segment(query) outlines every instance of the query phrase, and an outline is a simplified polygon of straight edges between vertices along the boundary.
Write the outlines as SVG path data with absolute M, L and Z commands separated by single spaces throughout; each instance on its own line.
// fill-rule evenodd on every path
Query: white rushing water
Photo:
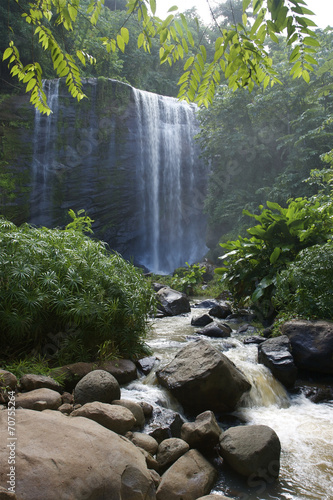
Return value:
M 202 213 L 204 194 L 204 178 L 208 175 L 200 173 L 201 164 L 198 147 L 195 142 L 195 135 L 198 131 L 196 116 L 196 107 L 185 102 L 180 102 L 176 99 L 144 91 L 133 89 L 138 121 L 137 140 L 138 150 L 137 177 L 140 205 L 143 209 L 142 228 L 142 248 L 137 257 L 144 266 L 156 273 L 166 274 L 183 265 L 188 261 L 192 263 L 201 259 L 206 251 L 202 232 L 205 226 L 204 218 Z
M 245 425 L 258 424 L 267 425 L 274 429 L 280 439 L 282 448 L 279 480 L 272 482 L 261 480 L 246 481 L 231 472 L 221 473 L 213 491 L 238 500 L 333 500 L 333 402 L 328 403 L 314 404 L 302 395 L 290 395 L 280 383 L 272 377 L 271 373 L 265 366 L 257 364 L 257 347 L 252 345 L 244 345 L 241 337 L 234 332 L 240 326 L 233 323 L 229 324 L 234 330 L 230 339 L 209 339 L 215 347 L 228 356 L 247 377 L 252 385 L 251 391 L 242 401 L 236 412 L 220 422 L 222 428 L 228 427 L 233 419 L 241 420 Z M 185 343 L 195 337 L 195 329 L 190 324 L 191 314 L 153 320 L 152 329 L 147 342 L 159 360 L 159 366 L 166 364 Z M 122 393 L 122 397 L 148 402 L 181 411 L 181 409 L 167 391 L 158 386 L 155 375 L 150 375 L 130 384 Z

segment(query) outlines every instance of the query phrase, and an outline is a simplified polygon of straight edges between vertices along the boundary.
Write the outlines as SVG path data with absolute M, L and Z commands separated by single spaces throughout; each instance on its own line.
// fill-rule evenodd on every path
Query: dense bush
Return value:
M 152 306 L 153 297 L 150 286 L 140 272 L 116 253 L 110 253 L 103 242 L 93 240 L 83 234 L 84 225 L 79 217 L 79 224 L 70 224 L 66 230 L 30 227 L 27 223 L 19 227 L 0 217 L 0 338 L 2 355 L 19 356 L 29 352 L 44 355 L 53 355 L 57 361 L 69 362 L 84 358 L 95 358 L 98 352 L 115 355 L 134 355 L 144 348 L 143 338 L 145 334 L 147 316 Z
M 260 215 L 252 214 L 245 210 L 244 213 L 256 219 L 259 224 L 247 230 L 252 238 L 240 238 L 220 245 L 229 251 L 221 257 L 225 266 L 215 271 L 221 274 L 223 282 L 232 293 L 237 301 L 245 303 L 252 303 L 263 317 L 269 317 L 274 314 L 272 300 L 275 290 L 277 274 L 286 268 L 290 263 L 294 261 L 301 250 L 317 244 L 324 244 L 330 239 L 333 230 L 332 207 L 331 202 L 325 202 L 320 198 L 313 197 L 312 199 L 300 198 L 289 201 L 287 208 L 282 207 L 276 203 L 267 202 L 267 208 L 260 207 L 261 211 Z
M 324 245 L 316 245 L 301 251 L 295 261 L 277 276 L 276 289 L 274 300 L 275 306 L 280 310 L 284 312 L 289 312 L 304 317 L 324 319 L 333 319 L 333 245 L 332 241 Z

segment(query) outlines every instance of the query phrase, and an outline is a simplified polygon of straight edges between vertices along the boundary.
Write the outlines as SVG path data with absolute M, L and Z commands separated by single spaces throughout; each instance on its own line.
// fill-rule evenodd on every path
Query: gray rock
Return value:
M 159 444 L 156 456 L 156 459 L 162 469 L 168 467 L 177 460 L 189 450 L 189 444 L 182 439 L 176 438 L 170 438 L 163 441 Z
M 57 409 L 61 406 L 62 402 L 60 394 L 57 392 L 47 388 L 41 388 L 25 393 L 20 393 L 16 395 L 15 401 L 16 407 L 21 407 L 27 409 L 37 409 L 37 408 L 41 411 L 45 409 Z M 44 402 L 41 406 L 40 402 Z
M 212 411 L 207 411 L 202 413 L 196 417 L 195 422 L 187 422 L 183 424 L 181 431 L 181 438 L 189 444 L 191 448 L 195 448 L 203 452 L 212 451 L 215 446 L 219 443 L 219 438 L 222 431 L 220 428 Z
M 232 312 L 230 307 L 226 305 L 217 304 L 210 309 L 209 314 L 211 316 L 221 319 L 226 319 Z
M 209 493 L 217 476 L 217 473 L 213 466 L 196 450 L 190 450 L 180 458 L 163 474 L 162 479 L 157 491 L 157 500 L 194 500 L 203 495 Z
M 48 376 L 31 374 L 27 374 L 22 376 L 20 380 L 20 389 L 23 391 L 31 391 L 35 389 L 42 388 L 48 388 L 59 392 L 63 392 L 62 386 L 52 378 Z
M 148 375 L 150 373 L 154 366 L 156 361 L 156 357 L 154 356 L 150 356 L 148 357 L 142 358 L 137 361 L 136 363 L 139 369 L 144 375 Z
M 213 321 L 213 319 L 207 314 L 202 314 L 204 315 L 199 315 L 192 317 L 191 321 L 191 325 L 194 326 L 200 326 L 204 327 L 210 323 L 214 322 Z
M 101 425 L 114 432 L 124 435 L 134 427 L 136 421 L 132 412 L 125 407 L 98 402 L 94 402 L 90 403 L 87 403 L 80 408 L 73 411 L 70 416 L 73 417 L 84 417 L 93 420 Z
M 263 364 L 270 369 L 274 377 L 280 381 L 285 387 L 290 388 L 294 386 L 297 376 L 297 371 L 291 351 L 291 345 L 287 336 L 283 335 L 283 336 L 266 340 L 258 346 L 258 359 L 259 363 Z
M 265 337 L 255 336 L 251 336 L 244 339 L 243 342 L 245 345 L 252 344 L 257 344 L 257 345 L 261 344 L 267 340 Z
M 190 312 L 191 309 L 188 297 L 184 294 L 180 292 L 174 290 L 169 287 L 163 287 L 156 293 L 156 297 L 158 302 L 158 309 L 163 312 L 167 316 L 174 316 Z
M 180 437 L 181 432 L 181 428 L 184 422 L 182 418 L 179 413 L 175 412 L 170 409 L 163 408 L 155 408 L 153 412 L 153 416 L 146 427 L 145 430 L 149 435 L 155 438 L 158 443 L 168 438 L 173 437 Z
M 225 338 L 230 337 L 232 330 L 228 325 L 222 324 L 218 324 L 214 322 L 212 322 L 200 330 L 196 331 L 197 334 L 205 335 L 206 336 L 216 338 Z
M 231 361 L 216 349 L 206 340 L 199 339 L 186 345 L 179 351 L 174 359 L 166 366 L 157 372 L 157 378 L 162 385 L 168 388 L 183 406 L 187 410 L 192 413 L 196 413 L 210 410 L 217 412 L 233 411 L 243 394 L 252 387 L 245 377 Z
M 194 305 L 194 308 L 204 308 L 209 309 L 215 307 L 219 305 L 219 303 L 217 300 L 213 299 L 207 299 L 203 301 Z
M 242 426 L 230 428 L 221 435 L 220 440 L 220 454 L 235 471 L 244 476 L 253 478 L 260 477 L 267 478 L 265 477 L 277 478 L 279 474 L 281 448 L 280 441 L 274 430 L 267 426 L 263 425 L 252 425 L 248 426 Z
M 97 401 L 105 403 L 110 403 L 114 400 L 120 399 L 120 388 L 118 383 L 114 376 L 103 370 L 96 370 L 87 374 L 79 381 L 74 390 L 74 399 L 76 404 L 84 405 L 85 403 Z
M 288 337 L 290 341 L 292 349 L 292 353 L 296 366 L 301 369 L 333 375 L 333 322 L 323 321 L 319 321 L 293 320 L 285 323 L 282 327 L 282 333 Z

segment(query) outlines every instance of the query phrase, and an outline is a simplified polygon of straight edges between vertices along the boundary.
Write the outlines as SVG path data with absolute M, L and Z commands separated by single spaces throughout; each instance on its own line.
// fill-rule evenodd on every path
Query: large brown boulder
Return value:
M 120 399 L 120 388 L 118 383 L 114 376 L 103 370 L 94 370 L 83 377 L 74 388 L 74 399 L 76 404 L 84 405 L 85 403 L 97 401 L 105 403 L 110 403 L 114 400 Z
M 230 428 L 221 435 L 220 440 L 220 451 L 221 455 L 232 468 L 241 475 L 254 478 L 257 477 L 265 477 L 277 478 L 279 474 L 281 448 L 280 441 L 274 430 L 267 426 L 263 425 L 251 425 L 249 426 L 242 426 Z
M 292 353 L 296 366 L 301 369 L 333 375 L 333 322 L 323 321 L 294 320 L 285 323 L 282 327 L 282 333 L 289 338 L 292 350 Z
M 197 413 L 209 410 L 216 412 L 225 412 L 234 410 L 242 395 L 252 388 L 250 384 L 233 362 L 215 348 L 207 340 L 199 339 L 184 346 L 177 354 L 175 358 L 166 366 L 157 372 L 157 377 L 160 383 L 170 390 L 187 411 Z
M 136 420 L 132 412 L 127 408 L 110 404 L 97 402 L 93 402 L 91 403 L 87 403 L 81 407 L 75 410 L 71 413 L 71 417 L 83 417 L 94 420 L 103 426 L 119 434 L 125 434 L 135 426 Z
M 190 447 L 184 440 L 177 438 L 170 438 L 163 441 L 159 444 L 156 457 L 157 461 L 162 469 L 168 467 L 188 451 Z
M 157 500 L 194 500 L 201 496 L 209 493 L 217 477 L 217 473 L 213 466 L 196 450 L 190 450 L 173 464 L 164 474 L 157 491 Z
M 63 389 L 59 383 L 49 376 L 32 374 L 26 374 L 21 377 L 20 382 L 20 389 L 23 391 L 31 391 L 40 388 L 47 388 L 62 393 Z
M 155 500 L 155 487 L 150 473 L 147 469 L 144 456 L 131 442 L 91 420 L 83 418 L 69 418 L 57 412 L 47 410 L 41 413 L 30 410 L 17 410 L 16 415 L 16 425 L 19 434 L 16 442 L 16 470 L 20 472 L 16 484 L 16 496 L 21 500 L 57 500 L 61 499 L 76 500 L 119 500 L 120 498 L 128 500 Z M 0 468 L 0 486 L 6 487 L 8 470 L 6 466 L 8 454 L 7 412 L 0 412 L 0 463 L 5 465 Z
M 137 377 L 137 369 L 135 364 L 133 361 L 126 359 L 116 359 L 112 360 L 106 361 L 99 365 L 97 369 L 105 370 L 113 375 L 121 386 L 139 378 Z

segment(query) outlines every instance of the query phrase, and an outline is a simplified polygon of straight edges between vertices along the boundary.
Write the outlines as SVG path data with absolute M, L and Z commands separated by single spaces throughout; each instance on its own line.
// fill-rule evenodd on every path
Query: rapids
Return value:
M 274 378 L 266 367 L 257 363 L 257 347 L 253 345 L 244 345 L 242 341 L 248 334 L 236 334 L 240 324 L 226 321 L 233 328 L 232 336 L 227 339 L 209 339 L 213 345 L 231 359 L 248 378 L 253 386 L 250 393 L 243 398 L 235 413 L 218 418 L 221 428 L 225 429 L 240 422 L 246 425 L 257 424 L 267 425 L 274 429 L 280 439 L 282 447 L 280 475 L 278 481 L 273 482 L 261 480 L 244 480 L 225 467 L 221 468 L 218 480 L 212 492 L 223 494 L 234 499 L 249 500 L 333 500 L 332 478 L 333 474 L 333 402 L 314 404 L 301 394 L 295 395 L 289 394 L 281 384 Z M 151 329 L 147 341 L 158 361 L 155 368 L 165 365 L 186 342 L 196 338 L 195 328 L 190 325 L 191 313 L 186 315 L 152 320 Z M 122 397 L 139 401 L 146 401 L 155 406 L 162 406 L 182 413 L 182 408 L 166 390 L 158 385 L 154 370 L 149 375 L 129 384 L 122 392 Z M 195 309 L 196 314 L 201 310 Z

